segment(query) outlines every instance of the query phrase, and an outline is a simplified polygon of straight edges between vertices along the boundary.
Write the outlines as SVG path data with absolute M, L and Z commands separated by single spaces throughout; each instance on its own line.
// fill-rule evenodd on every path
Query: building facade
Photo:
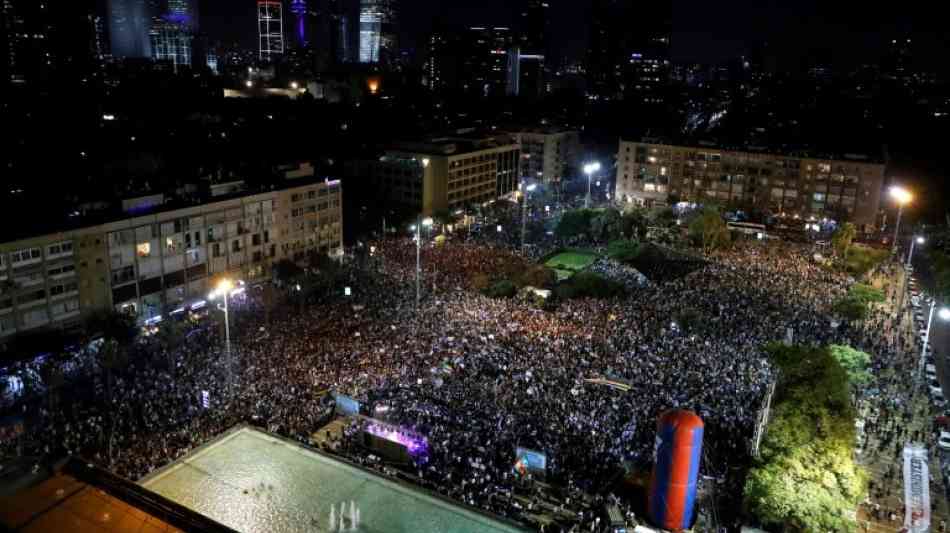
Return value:
M 588 52 L 588 91 L 593 94 L 608 97 L 620 97 L 636 103 L 652 105 L 662 103 L 664 91 L 669 83 L 672 24 L 672 2 L 660 2 L 645 4 L 638 4 L 624 0 L 593 0 L 591 31 Z
M 259 52 L 259 60 L 267 62 L 278 60 L 283 54 L 285 49 L 284 44 L 283 11 L 283 6 L 281 0 L 258 0 L 257 4 L 258 20 Z
M 554 128 L 540 128 L 530 130 L 512 131 L 511 135 L 521 145 L 521 153 L 520 176 L 547 184 L 558 184 L 563 180 L 570 169 L 577 166 L 580 154 L 580 137 L 579 132 Z
M 390 64 L 398 54 L 398 41 L 396 33 L 396 24 L 397 10 L 395 0 L 360 0 L 359 15 L 359 63 L 377 63 Z
M 850 221 L 867 229 L 874 227 L 884 180 L 885 165 L 861 156 L 833 159 L 813 157 L 801 154 L 784 154 L 720 149 L 712 146 L 678 146 L 648 142 L 630 142 L 621 140 L 619 148 L 616 197 L 619 201 L 646 204 L 666 204 L 671 200 L 701 203 L 712 200 L 724 204 L 756 209 L 775 215 L 828 218 L 839 221 Z
M 426 215 L 488 202 L 512 193 L 518 189 L 520 149 L 513 139 L 505 135 L 491 136 L 448 137 L 417 143 L 406 143 L 387 151 L 379 159 L 361 167 L 358 172 L 372 181 L 374 187 L 386 200 L 411 212 L 420 212 Z
M 102 224 L 0 244 L 0 337 L 44 327 L 76 328 L 89 313 L 111 309 L 135 315 L 139 321 L 154 319 L 162 314 L 200 301 L 209 292 L 214 280 L 224 276 L 251 281 L 268 277 L 272 264 L 285 258 L 300 262 L 313 252 L 337 255 L 342 251 L 342 195 L 339 181 L 308 181 L 285 189 L 245 195 L 199 205 L 126 218 Z

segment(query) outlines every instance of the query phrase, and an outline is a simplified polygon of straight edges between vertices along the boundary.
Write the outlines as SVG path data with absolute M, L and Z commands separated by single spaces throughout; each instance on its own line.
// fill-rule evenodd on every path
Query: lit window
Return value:
M 139 257 L 149 257 L 150 255 L 151 249 L 149 241 L 144 243 L 137 244 L 136 250 Z

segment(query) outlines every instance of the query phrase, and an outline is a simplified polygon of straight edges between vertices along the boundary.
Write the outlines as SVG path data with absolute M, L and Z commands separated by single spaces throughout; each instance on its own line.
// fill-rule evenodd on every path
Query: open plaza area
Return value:
M 878 466 L 907 439 L 928 441 L 926 425 L 897 439 L 881 418 L 908 393 L 897 386 L 900 361 L 913 360 L 912 338 L 902 337 L 891 317 L 895 302 L 894 267 L 880 268 L 871 280 L 889 296 L 860 319 L 842 320 L 838 302 L 854 292 L 852 276 L 816 262 L 812 245 L 747 239 L 698 259 L 677 252 L 667 269 L 661 252 L 650 271 L 666 273 L 655 281 L 611 285 L 617 292 L 593 297 L 555 291 L 547 302 L 521 291 L 508 298 L 478 285 L 522 278 L 540 264 L 504 246 L 459 234 L 420 245 L 419 304 L 415 298 L 416 245 L 403 237 L 371 242 L 372 251 L 337 267 L 330 292 L 272 302 L 253 289 L 231 303 L 230 350 L 215 319 L 191 323 L 179 346 L 162 345 L 160 333 L 141 338 L 131 347 L 128 364 L 105 377 L 81 357 L 74 362 L 76 379 L 91 379 L 92 390 L 67 404 L 50 400 L 30 420 L 21 451 L 38 458 L 77 454 L 221 524 L 242 531 L 508 531 L 518 530 L 607 531 L 609 524 L 652 526 L 647 500 L 660 416 L 672 410 L 693 412 L 704 428 L 696 458 L 695 530 L 735 529 L 749 518 L 741 511 L 749 500 L 748 476 L 760 483 L 782 434 L 761 436 L 768 402 L 788 402 L 770 347 L 778 341 L 808 347 L 844 345 L 867 353 L 872 395 L 859 394 L 860 417 L 868 417 L 868 433 L 854 435 L 854 413 L 845 407 L 852 444 L 863 446 L 865 462 L 875 472 L 867 502 L 853 504 L 858 522 L 867 520 L 876 505 L 901 513 L 894 499 L 894 468 Z M 590 252 L 553 248 L 540 262 L 558 270 L 593 271 L 586 276 L 623 277 L 630 270 L 593 245 Z M 927 400 L 915 395 L 917 407 L 903 415 L 928 420 Z M 874 424 L 891 432 L 884 438 L 870 432 Z M 865 486 L 864 474 L 854 474 L 855 486 Z

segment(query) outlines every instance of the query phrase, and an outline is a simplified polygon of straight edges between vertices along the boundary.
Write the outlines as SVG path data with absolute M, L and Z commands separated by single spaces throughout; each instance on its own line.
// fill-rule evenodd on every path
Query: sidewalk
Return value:
M 904 508 L 903 465 L 902 450 L 907 441 L 920 441 L 928 448 L 930 455 L 931 531 L 937 531 L 941 520 L 950 521 L 950 517 L 941 468 L 940 453 L 932 436 L 933 421 L 939 410 L 931 403 L 928 390 L 917 378 L 917 333 L 907 294 L 903 299 L 904 309 L 896 321 L 894 315 L 899 299 L 898 288 L 905 288 L 903 269 L 899 269 L 895 277 L 878 276 L 873 280 L 873 285 L 886 290 L 887 301 L 879 308 L 887 314 L 883 330 L 879 332 L 894 348 L 895 358 L 883 362 L 885 366 L 879 374 L 877 382 L 880 392 L 877 396 L 862 400 L 859 409 L 859 418 L 865 422 L 867 430 L 860 442 L 861 448 L 857 461 L 867 469 L 869 476 L 869 501 L 859 507 L 857 515 L 860 531 L 883 532 L 900 532 L 903 528 Z M 885 354 L 871 354 L 876 360 Z

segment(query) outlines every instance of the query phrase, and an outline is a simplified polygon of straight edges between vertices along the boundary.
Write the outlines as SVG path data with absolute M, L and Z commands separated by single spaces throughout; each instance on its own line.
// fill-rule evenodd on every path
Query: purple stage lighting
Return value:
M 372 423 L 367 426 L 366 431 L 373 435 L 405 446 L 411 455 L 416 456 L 423 456 L 427 455 L 428 449 L 428 444 L 426 438 L 419 435 L 411 434 L 404 430 L 376 423 Z

